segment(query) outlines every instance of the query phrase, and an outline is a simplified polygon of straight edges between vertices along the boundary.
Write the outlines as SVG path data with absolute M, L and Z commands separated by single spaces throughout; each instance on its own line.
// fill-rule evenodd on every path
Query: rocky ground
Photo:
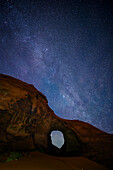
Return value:
M 63 169 L 68 170 L 107 170 L 106 168 L 101 165 L 98 164 L 86 158 L 82 157 L 56 157 L 48 155 L 43 153 L 37 152 L 31 152 L 31 153 L 22 157 L 18 160 L 16 160 L 4 163 L 0 163 L 0 170 L 65 170 Z

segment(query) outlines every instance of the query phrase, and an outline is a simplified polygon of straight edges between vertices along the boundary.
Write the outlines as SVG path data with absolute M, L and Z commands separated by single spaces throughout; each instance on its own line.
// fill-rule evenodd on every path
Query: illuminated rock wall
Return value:
M 55 115 L 53 111 L 48 105 L 47 98 L 32 85 L 28 84 L 16 79 L 9 76 L 3 75 L 1 73 L 0 78 L 0 151 L 20 150 L 32 150 L 36 148 L 50 154 L 57 156 L 82 156 L 87 157 L 92 160 L 105 164 L 110 164 L 113 160 L 113 135 L 108 134 L 98 129 L 87 123 L 81 121 L 75 120 L 66 120 L 62 119 Z M 58 130 L 62 132 L 64 136 L 64 145 L 60 149 L 51 144 L 52 143 L 50 135 L 53 130 Z

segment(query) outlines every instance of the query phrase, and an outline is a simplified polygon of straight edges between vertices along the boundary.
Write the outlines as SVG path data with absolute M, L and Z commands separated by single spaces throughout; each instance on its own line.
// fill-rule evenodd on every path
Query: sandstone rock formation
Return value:
M 81 121 L 75 120 L 66 120 L 62 119 L 55 115 L 53 111 L 48 105 L 47 98 L 32 85 L 26 83 L 12 77 L 0 74 L 0 152 L 14 150 L 21 150 L 19 151 L 28 150 L 32 150 L 36 148 L 50 154 L 58 156 L 82 156 L 103 164 L 111 168 L 113 160 L 113 135 L 108 134 L 102 131 L 87 123 Z M 65 142 L 61 149 L 59 149 L 51 144 L 51 140 L 50 133 L 54 130 L 60 130 L 64 134 Z

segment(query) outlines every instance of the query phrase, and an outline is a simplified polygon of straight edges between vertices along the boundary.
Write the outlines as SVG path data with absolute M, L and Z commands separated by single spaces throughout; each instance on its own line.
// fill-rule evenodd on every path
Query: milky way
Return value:
M 1 0 L 0 3 L 0 72 L 17 78 L 34 85 L 39 90 L 47 96 L 49 106 L 54 110 L 55 114 L 63 118 L 70 119 L 78 119 L 89 123 L 109 133 L 113 133 L 113 41 L 112 37 L 113 19 L 113 5 L 112 1 L 94 0 L 50 0 Z

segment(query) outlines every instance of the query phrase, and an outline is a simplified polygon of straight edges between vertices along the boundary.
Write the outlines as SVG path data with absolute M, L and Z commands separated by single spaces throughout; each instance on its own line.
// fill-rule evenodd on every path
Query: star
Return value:
M 0 72 L 22 80 L 30 84 L 32 84 L 47 97 L 49 105 L 55 112 L 55 114 L 63 118 L 70 119 L 78 119 L 89 123 L 109 133 L 113 133 L 113 118 L 112 114 L 113 106 L 113 63 L 113 50 L 112 46 L 113 42 L 112 35 L 113 22 L 112 15 L 113 17 L 112 2 L 110 1 L 103 1 L 101 0 L 97 2 L 88 0 L 87 2 L 83 0 L 79 1 L 72 0 L 70 1 L 49 1 L 41 0 L 37 1 L 23 0 L 17 1 L 5 0 L 0 2 L 0 16 L 1 20 L 0 29 L 0 42 L 1 46 L 0 51 Z

